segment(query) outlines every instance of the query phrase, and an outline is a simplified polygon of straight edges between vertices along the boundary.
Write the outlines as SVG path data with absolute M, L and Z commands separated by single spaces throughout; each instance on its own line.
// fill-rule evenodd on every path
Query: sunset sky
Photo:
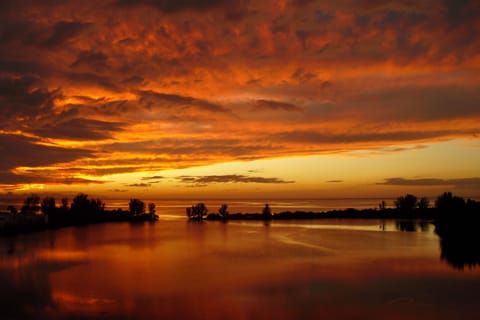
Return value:
M 430 197 L 447 190 L 469 197 L 480 197 L 480 2 L 475 0 L 426 0 L 422 1 L 342 0 L 328 1 L 298 0 L 233 1 L 221 0 L 1 0 L 0 7 L 0 193 L 6 195 L 87 193 L 108 198 L 161 198 L 174 197 L 279 198 L 390 197 L 409 192 Z

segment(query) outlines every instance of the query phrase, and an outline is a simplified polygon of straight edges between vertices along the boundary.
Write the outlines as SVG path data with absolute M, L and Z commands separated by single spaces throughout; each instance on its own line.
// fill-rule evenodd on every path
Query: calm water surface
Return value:
M 150 224 L 106 224 L 56 230 L 0 239 L 0 319 L 7 319 L 107 319 L 396 319 L 480 319 L 480 269 L 456 270 L 440 259 L 439 240 L 430 225 L 417 226 L 417 232 L 401 232 L 408 229 L 391 222 L 384 224 L 380 221 L 327 221 L 273 222 L 268 225 L 258 222 L 211 222 L 195 223 L 172 219 Z

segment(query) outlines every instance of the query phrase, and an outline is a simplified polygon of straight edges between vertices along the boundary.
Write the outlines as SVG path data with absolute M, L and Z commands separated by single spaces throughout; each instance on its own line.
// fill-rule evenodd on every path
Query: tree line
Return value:
M 386 201 L 381 201 L 377 208 L 359 210 L 355 209 L 334 210 L 325 212 L 286 211 L 273 214 L 269 204 L 266 204 L 260 213 L 249 214 L 247 213 L 237 213 L 233 214 L 229 213 L 227 204 L 222 204 L 217 212 L 210 213 L 205 203 L 199 203 L 186 208 L 186 214 L 189 220 L 240 220 L 245 219 L 249 220 L 292 219 L 338 218 L 386 218 L 397 219 L 408 218 L 438 220 L 443 218 L 447 219 L 459 217 L 467 213 L 478 212 L 480 217 L 480 202 L 470 199 L 465 200 L 464 198 L 454 195 L 450 192 L 444 192 L 435 199 L 432 206 L 429 198 L 425 197 L 418 197 L 412 194 L 408 194 L 396 198 L 393 203 L 393 207 L 388 207 Z
M 227 204 L 222 204 L 218 210 L 218 213 L 212 213 L 208 214 L 208 209 L 204 203 L 198 203 L 186 208 L 186 213 L 187 217 L 191 220 L 201 220 L 205 219 L 214 220 L 226 220 L 232 217 L 229 212 Z M 271 210 L 269 204 L 265 204 L 265 205 L 262 211 L 261 217 L 264 219 L 272 219 L 273 215 Z M 234 215 L 238 217 L 238 214 Z
M 105 202 L 98 198 L 89 198 L 88 194 L 78 193 L 70 203 L 68 198 L 61 198 L 59 205 L 54 197 L 48 196 L 42 199 L 37 195 L 33 194 L 24 199 L 24 200 L 19 212 L 15 206 L 10 205 L 7 208 L 14 218 L 7 227 L 16 228 L 20 223 L 21 219 L 14 219 L 18 215 L 39 215 L 41 212 L 45 217 L 45 227 L 58 227 L 72 225 L 77 225 L 101 222 L 114 221 L 153 221 L 158 219 L 156 212 L 156 207 L 154 203 L 145 204 L 142 200 L 134 198 L 130 200 L 128 210 L 117 209 L 115 210 L 105 210 Z

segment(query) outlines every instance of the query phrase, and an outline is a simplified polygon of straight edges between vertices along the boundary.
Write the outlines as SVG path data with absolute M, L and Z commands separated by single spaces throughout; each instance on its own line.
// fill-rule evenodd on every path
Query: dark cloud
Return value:
M 446 10 L 445 14 L 448 21 L 451 27 L 457 26 L 475 17 L 478 18 L 478 14 L 479 12 L 480 6 L 477 5 L 476 7 L 473 5 L 475 0 L 443 0 L 444 5 Z
M 291 78 L 296 80 L 300 82 L 300 83 L 304 83 L 314 79 L 318 76 L 317 75 L 311 72 L 306 71 L 302 68 L 298 68 L 292 75 Z
M 398 121 L 425 121 L 451 119 L 468 118 L 474 116 L 480 116 L 480 87 L 471 87 L 449 86 L 447 87 L 438 87 L 416 88 L 411 87 L 405 88 L 382 90 L 375 92 L 370 91 L 349 97 L 337 112 L 339 116 L 353 115 L 370 120 L 394 119 Z
M 63 138 L 77 140 L 100 140 L 112 138 L 114 134 L 124 130 L 125 123 L 115 122 L 110 122 L 84 118 L 75 118 L 70 120 L 59 122 L 52 124 L 45 125 L 40 128 L 31 131 L 44 137 L 57 138 Z
M 7 170 L 21 166 L 43 166 L 68 162 L 83 158 L 92 157 L 93 153 L 91 151 L 83 149 L 74 149 L 49 146 L 39 144 L 39 140 L 32 138 L 17 135 L 5 134 L 0 134 L 0 154 L 2 155 L 0 158 L 0 170 Z
M 174 94 L 166 94 L 148 90 L 140 90 L 136 92 L 139 96 L 140 103 L 149 109 L 163 108 L 168 109 L 172 108 L 177 110 L 180 109 L 194 109 L 206 111 L 211 112 L 224 113 L 230 111 L 223 106 L 218 104 L 212 103 L 208 101 L 187 96 L 178 95 Z
M 0 26 L 0 45 L 6 45 L 21 44 L 30 46 L 31 45 L 37 45 L 46 29 L 37 24 L 29 21 L 17 20 L 12 17 L 6 17 L 7 22 Z
M 87 72 L 68 72 L 64 74 L 67 81 L 77 84 L 92 86 L 92 85 L 100 87 L 106 89 L 110 91 L 117 92 L 121 91 L 121 85 L 117 84 L 115 80 L 107 76 L 99 75 L 95 73 Z
M 480 177 L 473 177 L 471 178 L 447 179 L 428 178 L 418 179 L 392 178 L 385 179 L 385 181 L 377 184 L 379 185 L 402 186 L 453 186 L 457 188 L 480 188 Z
M 289 3 L 293 6 L 303 7 L 308 5 L 314 2 L 314 0 L 290 0 Z
M 317 22 L 322 23 L 329 23 L 334 21 L 335 19 L 335 13 L 326 11 L 319 9 L 315 11 L 315 18 Z
M 129 184 L 125 186 L 132 187 L 142 187 L 144 188 L 149 187 L 152 185 L 149 183 L 136 183 L 132 184 Z
M 104 97 L 98 98 L 93 98 L 85 96 L 74 96 L 75 99 L 79 100 L 79 102 L 74 104 L 69 104 L 67 109 L 64 113 L 76 111 L 75 116 L 79 115 L 81 110 L 88 110 L 93 114 L 97 115 L 116 116 L 121 116 L 134 111 L 138 111 L 140 107 L 134 103 L 136 101 L 122 100 L 110 100 Z
M 425 145 L 415 145 L 417 146 L 405 147 L 399 147 L 383 148 L 382 151 L 387 152 L 400 152 L 414 150 L 418 150 L 425 149 L 428 147 Z
M 76 60 L 72 65 L 74 67 L 80 67 L 85 66 L 96 72 L 103 71 L 107 66 L 108 56 L 104 53 L 91 50 L 87 51 L 83 51 L 79 53 Z
M 269 100 L 261 99 L 257 99 L 259 100 L 254 100 L 252 104 L 252 110 L 257 111 L 267 110 L 282 111 L 300 111 L 303 109 L 291 103 Z
M 122 84 L 129 85 L 141 85 L 145 83 L 145 79 L 143 77 L 139 76 L 132 76 L 127 78 L 122 81 Z
M 54 179 L 53 181 L 54 183 L 63 184 L 68 184 L 66 185 L 75 184 L 103 184 L 107 182 L 107 181 L 96 180 L 80 178 L 73 177 L 69 177 L 69 178 L 58 179 Z
M 372 142 L 400 142 L 430 139 L 452 135 L 465 135 L 469 133 L 462 130 L 447 130 L 443 131 L 405 131 L 369 133 L 335 133 L 311 131 L 290 131 L 271 135 L 271 140 L 273 141 L 294 143 L 311 144 L 320 144 L 357 143 L 361 142 L 365 143 Z
M 306 30 L 297 30 L 296 33 L 296 35 L 298 39 L 302 45 L 303 49 L 307 49 L 307 42 L 309 35 L 310 37 L 310 32 Z
M 88 179 L 73 177 L 57 177 L 53 175 L 31 174 L 16 174 L 11 172 L 5 171 L 7 172 L 0 172 L 0 184 L 10 185 L 21 184 L 61 184 L 65 185 L 92 184 L 103 184 L 107 182 L 105 181 Z
M 25 76 L 33 74 L 37 75 L 38 74 L 45 74 L 43 75 L 49 74 L 49 70 L 47 66 L 45 66 L 39 61 L 25 60 L 21 60 L 13 58 L 3 57 L 0 54 L 0 69 L 2 72 L 21 75 Z
M 342 183 L 345 181 L 343 180 L 330 180 L 325 182 L 329 183 Z
M 259 177 L 240 175 L 212 175 L 208 176 L 181 176 L 177 178 L 180 182 L 185 183 L 203 185 L 214 183 L 250 183 L 273 184 L 277 184 L 294 183 L 294 181 L 287 181 L 282 179 L 276 178 L 271 178 Z
M 93 165 L 98 163 L 108 167 L 93 168 L 75 167 L 58 169 L 57 172 L 64 174 L 84 174 L 94 176 L 102 176 L 123 173 L 128 173 L 147 170 L 156 170 L 167 169 L 159 164 L 155 165 L 145 160 L 137 159 L 134 166 L 124 166 L 120 165 L 113 168 L 107 166 L 113 162 L 111 161 L 108 162 L 106 161 L 85 160 L 81 162 L 86 165 Z M 145 167 L 140 167 L 138 164 L 144 163 Z M 119 161 L 120 163 L 123 161 Z
M 80 149 L 70 149 L 38 144 L 39 140 L 22 136 L 0 134 L 0 154 L 3 154 L 0 158 L 0 184 L 31 183 L 57 183 L 61 184 L 94 183 L 104 183 L 101 181 L 97 181 L 65 176 L 59 172 L 54 172 L 59 175 L 46 174 L 43 172 L 36 173 L 35 171 L 24 174 L 17 174 L 11 171 L 17 167 L 27 166 L 31 167 L 46 166 L 69 162 L 94 156 L 91 151 Z
M 28 76 L 24 76 L 19 78 L 12 78 L 8 77 L 0 78 L 0 102 L 1 106 L 0 113 L 1 117 L 0 122 L 9 122 L 20 117 L 25 120 L 32 120 L 39 116 L 47 115 L 52 112 L 54 101 L 61 95 L 57 90 L 49 91 L 48 89 L 40 87 L 41 83 L 39 78 Z
M 279 20 L 274 20 L 271 27 L 271 32 L 274 33 L 284 33 L 286 34 L 290 32 L 290 26 L 288 22 Z
M 84 31 L 85 29 L 91 25 L 91 23 L 86 23 L 78 21 L 59 21 L 53 26 L 53 30 L 51 35 L 48 39 L 43 42 L 43 45 L 47 47 L 55 47 L 63 45 L 70 40 L 74 38 Z
M 141 180 L 145 180 L 143 181 L 148 180 L 146 181 L 155 180 L 159 180 L 164 178 L 163 176 L 155 175 L 157 176 L 142 177 Z
M 183 11 L 187 10 L 200 11 L 204 11 L 209 9 L 213 9 L 221 7 L 230 7 L 232 1 L 226 0 L 117 0 L 116 3 L 120 6 L 138 6 L 142 5 L 146 6 L 150 6 L 159 10 L 167 13 Z
M 256 159 L 264 157 L 266 155 L 281 151 L 279 148 L 268 143 L 262 142 L 242 143 L 242 140 L 232 139 L 203 139 L 199 138 L 195 139 L 169 138 L 146 141 L 107 144 L 102 147 L 102 152 L 137 152 L 155 155 L 156 154 L 168 154 L 170 160 L 166 161 L 183 163 L 188 162 L 192 164 L 198 161 L 206 161 L 209 159 L 213 159 L 217 156 L 228 157 L 232 159 Z

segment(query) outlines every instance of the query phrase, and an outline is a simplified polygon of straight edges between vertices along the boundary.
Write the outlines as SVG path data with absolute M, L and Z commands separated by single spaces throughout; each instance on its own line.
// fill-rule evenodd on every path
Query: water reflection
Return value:
M 467 268 L 471 269 L 480 265 L 480 235 L 474 226 L 469 226 L 465 225 L 461 227 L 458 225 L 449 227 L 441 226 L 437 226 L 436 233 L 440 236 L 441 259 L 445 261 L 450 265 L 456 269 L 463 270 Z
M 478 244 L 480 243 L 480 236 L 476 235 L 475 237 L 464 237 L 460 239 L 450 239 L 447 237 L 443 237 L 440 239 L 441 253 L 441 259 L 445 261 L 455 268 L 461 270 L 462 270 L 466 267 L 469 268 L 473 268 L 480 265 L 480 248 Z
M 110 224 L 58 230 L 0 239 L 0 319 L 7 319 L 219 319 L 247 319 L 268 318 L 289 319 L 383 319 L 393 314 L 400 319 L 420 319 L 480 318 L 480 310 L 476 307 L 480 288 L 480 272 L 458 273 L 438 260 L 438 239 L 430 229 L 418 233 L 396 232 L 393 225 L 387 226 L 388 232 L 381 232 L 378 221 L 341 222 L 337 220 L 328 222 L 292 223 L 271 222 L 268 226 L 259 223 L 219 222 L 187 223 L 183 221 L 161 221 L 155 224 Z M 421 225 L 415 225 L 416 230 L 422 230 Z
M 407 220 L 397 220 L 396 223 L 396 228 L 398 231 L 409 232 L 430 232 L 431 230 L 431 223 L 427 221 Z

